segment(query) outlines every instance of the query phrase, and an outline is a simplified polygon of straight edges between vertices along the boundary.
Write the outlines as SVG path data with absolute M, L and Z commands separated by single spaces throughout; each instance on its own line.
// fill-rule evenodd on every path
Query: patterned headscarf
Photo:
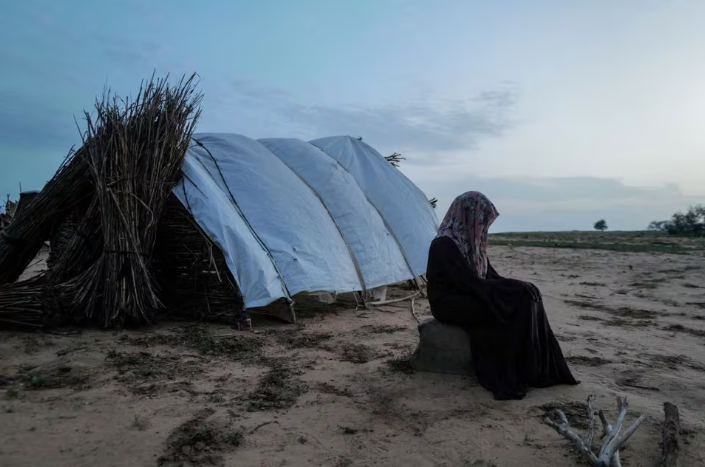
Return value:
M 457 246 L 470 267 L 475 270 L 480 278 L 486 278 L 488 267 L 487 253 L 488 235 L 489 228 L 499 215 L 495 207 L 489 199 L 480 192 L 471 191 L 458 196 L 452 203 L 439 228 L 437 237 L 449 237 Z

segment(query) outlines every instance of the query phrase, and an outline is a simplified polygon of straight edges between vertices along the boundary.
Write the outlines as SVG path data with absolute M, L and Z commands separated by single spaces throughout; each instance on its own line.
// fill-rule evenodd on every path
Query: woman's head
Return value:
M 438 237 L 445 236 L 450 238 L 455 242 L 463 256 L 467 261 L 470 267 L 476 270 L 478 276 L 485 278 L 487 271 L 487 241 L 489 228 L 499 215 L 495 207 L 489 199 L 481 193 L 476 191 L 470 191 L 459 196 L 453 201 L 438 230 Z

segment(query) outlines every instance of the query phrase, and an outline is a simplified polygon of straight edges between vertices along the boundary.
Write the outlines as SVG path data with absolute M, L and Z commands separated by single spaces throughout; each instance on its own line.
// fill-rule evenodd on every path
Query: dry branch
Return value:
M 402 157 L 401 153 L 395 152 L 393 154 L 389 156 L 385 156 L 386 160 L 391 163 L 391 165 L 397 168 L 399 167 L 402 160 L 407 160 L 403 157 Z
M 77 319 L 87 319 L 106 327 L 125 323 L 146 324 L 163 305 L 152 264 L 157 233 L 173 188 L 182 177 L 181 169 L 200 111 L 201 95 L 195 89 L 196 76 L 192 75 L 172 85 L 165 79 L 152 79 L 141 87 L 135 99 L 119 99 L 108 91 L 95 105 L 95 115 L 85 114 L 87 125 L 82 147 L 70 155 L 51 180 L 28 207 L 17 215 L 0 240 L 0 285 L 15 282 L 46 240 L 52 240 L 51 268 L 41 280 L 3 287 L 0 291 L 0 325 L 33 327 L 46 320 L 38 319 L 41 314 Z
M 91 188 L 86 172 L 86 167 L 80 149 L 76 153 L 72 151 L 54 176 L 29 206 L 16 215 L 11 224 L 0 234 L 0 285 L 15 282 L 35 257 L 45 241 L 49 240 L 54 229 L 72 208 L 89 197 Z
M 156 311 L 163 307 L 151 268 L 152 256 L 159 223 L 172 190 L 181 177 L 181 167 L 199 115 L 201 95 L 195 92 L 195 75 L 172 86 L 164 79 L 153 80 L 143 85 L 134 101 L 117 99 L 108 92 L 95 104 L 96 117 L 86 114 L 87 130 L 83 146 L 83 153 L 95 191 L 102 232 L 102 252 L 95 262 L 71 283 L 77 309 L 84 309 L 88 317 L 106 327 L 122 324 L 127 321 L 137 324 L 149 323 Z
M 662 434 L 662 467 L 679 467 L 679 462 L 678 456 L 681 444 L 680 433 L 680 420 L 678 408 L 674 404 L 666 402 L 664 408 L 665 419 Z
M 566 415 L 560 410 L 555 411 L 558 418 L 557 422 L 547 417 L 543 421 L 570 441 L 588 460 L 593 467 L 621 467 L 619 451 L 646 419 L 642 414 L 624 433 L 620 434 L 628 408 L 627 398 L 617 397 L 619 413 L 614 426 L 609 423 L 604 415 L 603 411 L 599 411 L 599 415 L 603 429 L 603 444 L 596 454 L 592 445 L 594 437 L 595 423 L 594 396 L 590 395 L 587 400 L 590 424 L 587 442 L 571 430 Z

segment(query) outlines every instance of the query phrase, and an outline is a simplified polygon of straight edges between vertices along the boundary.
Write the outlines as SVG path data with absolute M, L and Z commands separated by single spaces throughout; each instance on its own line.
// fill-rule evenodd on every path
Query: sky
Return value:
M 384 155 L 399 151 L 406 159 L 400 169 L 430 197 L 439 198 L 438 215 L 441 219 L 454 196 L 477 189 L 492 199 L 501 214 L 493 231 L 586 230 L 603 217 L 612 230 L 637 230 L 705 200 L 705 59 L 705 0 L 434 0 L 212 0 L 201 2 L 178 0 L 55 0 L 5 1 L 0 21 L 0 191 L 15 198 L 19 190 L 40 189 L 53 174 L 72 146 L 80 143 L 83 114 L 107 86 L 119 95 L 132 95 L 151 74 L 176 76 L 198 72 L 204 97 L 203 112 L 196 131 L 237 133 L 253 137 L 290 137 L 309 139 L 342 134 L 360 136 Z

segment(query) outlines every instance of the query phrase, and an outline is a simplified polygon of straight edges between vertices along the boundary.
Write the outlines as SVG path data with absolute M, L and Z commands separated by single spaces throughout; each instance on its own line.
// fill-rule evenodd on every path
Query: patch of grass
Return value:
M 653 280 L 651 281 L 637 282 L 631 283 L 627 286 L 637 289 L 644 289 L 653 290 L 658 288 L 661 281 L 657 280 Z
M 377 353 L 369 346 L 364 344 L 346 343 L 340 349 L 342 361 L 358 364 L 362 364 L 367 363 L 377 358 Z
M 518 240 L 494 239 L 490 238 L 490 245 L 495 246 L 530 247 L 545 248 L 568 249 L 600 250 L 622 252 L 645 253 L 659 253 L 685 255 L 692 254 L 695 249 L 684 247 L 678 244 L 632 244 L 610 243 L 579 243 L 575 242 Z
M 243 442 L 245 437 L 244 435 L 244 431 L 240 429 L 241 430 L 236 430 L 228 432 L 223 435 L 223 442 L 230 445 L 235 447 L 239 447 Z
M 11 400 L 14 399 L 18 399 L 21 395 L 20 389 L 17 387 L 11 387 L 7 389 L 6 394 L 6 398 Z
M 408 374 L 413 374 L 415 371 L 412 364 L 412 355 L 406 355 L 390 359 L 386 362 L 388 367 L 392 372 Z
M 610 360 L 605 359 L 601 357 L 577 356 L 571 356 L 566 358 L 568 362 L 579 365 L 596 367 L 612 363 Z
M 209 402 L 213 403 L 214 404 L 221 404 L 225 402 L 225 398 L 222 394 L 218 393 L 214 393 L 209 396 Z
M 340 426 L 339 428 L 342 432 L 343 434 L 350 435 L 354 435 L 358 433 L 359 433 L 360 430 L 358 429 L 346 426 Z
M 203 355 L 225 357 L 237 361 L 247 360 L 260 357 L 263 344 L 261 339 L 253 337 L 238 336 L 214 337 L 206 327 L 198 326 L 188 326 L 170 334 L 155 334 L 145 337 L 129 339 L 130 344 L 149 347 L 156 345 L 162 345 L 192 349 Z
M 603 304 L 586 301 L 572 300 L 563 300 L 566 304 L 577 307 L 586 309 L 590 309 L 604 312 L 623 319 L 647 320 L 654 319 L 660 314 L 656 311 L 626 307 L 614 308 Z M 581 317 L 581 319 L 585 319 L 600 320 L 600 318 Z
M 118 373 L 117 380 L 128 384 L 138 383 L 137 387 L 131 388 L 136 395 L 141 393 L 154 394 L 158 387 L 154 385 L 150 386 L 142 385 L 146 381 L 153 381 L 163 379 L 171 380 L 181 377 L 190 377 L 202 372 L 203 368 L 195 362 L 186 362 L 178 356 L 153 354 L 145 351 L 133 352 L 122 352 L 111 349 L 106 355 L 106 361 L 116 368 Z
M 686 242 L 674 237 L 666 236 L 662 233 L 645 231 L 641 232 L 594 232 L 571 231 L 567 232 L 550 232 L 500 233 L 490 235 L 490 244 L 521 247 L 567 248 L 574 249 L 585 249 L 628 252 L 640 252 L 702 255 L 705 250 L 705 239 L 690 239 Z
M 291 348 L 321 348 L 323 343 L 329 340 L 334 336 L 330 333 L 305 333 L 298 330 L 294 330 L 292 331 L 285 331 L 277 334 L 278 340 L 283 344 Z
M 252 411 L 280 410 L 287 409 L 293 406 L 301 395 L 307 390 L 306 384 L 297 378 L 293 373 L 292 369 L 279 362 L 275 361 L 273 365 L 267 373 L 260 379 L 256 388 L 249 394 L 248 399 L 249 400 L 248 409 Z
M 213 421 L 209 420 L 210 416 L 214 414 L 214 410 L 209 408 L 201 411 L 192 418 L 178 427 L 168 436 L 165 454 L 158 458 L 158 465 L 183 465 L 187 463 L 194 465 L 205 465 L 224 466 L 224 461 L 222 453 L 241 446 L 244 440 L 244 433 L 241 429 L 237 430 L 228 429 Z
M 84 370 L 64 365 L 57 366 L 38 367 L 21 375 L 21 380 L 25 388 L 29 390 L 57 389 L 62 388 L 85 389 L 90 378 Z
M 409 329 L 403 326 L 387 325 L 363 325 L 360 330 L 368 333 L 377 334 L 390 334 L 405 331 Z
M 560 410 L 565 414 L 571 426 L 580 429 L 585 429 L 589 428 L 589 419 L 587 403 L 571 401 L 565 402 L 552 402 L 536 407 L 543 412 L 541 416 L 542 420 L 545 416 L 555 420 L 555 411 Z
M 605 283 L 595 282 L 581 282 L 580 285 L 592 287 L 605 287 L 606 285 Z
M 498 467 L 497 464 L 491 461 L 481 460 L 477 460 L 471 461 L 465 460 L 463 461 L 462 462 L 462 467 Z
M 647 354 L 647 356 L 650 360 L 661 363 L 670 369 L 677 370 L 681 366 L 685 366 L 691 369 L 699 371 L 705 371 L 705 366 L 702 365 L 694 361 L 686 355 L 673 355 L 651 354 Z
M 678 324 L 673 324 L 675 325 L 670 325 L 663 328 L 664 330 L 689 334 L 698 337 L 705 337 L 705 330 L 695 329 L 691 328 Z
M 163 393 L 176 393 L 180 391 L 184 391 L 191 395 L 195 395 L 196 393 L 193 389 L 193 384 L 189 381 L 179 381 L 177 382 L 153 382 L 145 384 L 141 383 L 130 385 L 128 389 L 133 394 L 141 396 L 152 396 Z
M 653 326 L 656 324 L 653 320 L 637 319 L 638 320 L 631 319 L 617 318 L 613 318 L 605 322 L 606 325 L 622 327 L 648 327 Z

